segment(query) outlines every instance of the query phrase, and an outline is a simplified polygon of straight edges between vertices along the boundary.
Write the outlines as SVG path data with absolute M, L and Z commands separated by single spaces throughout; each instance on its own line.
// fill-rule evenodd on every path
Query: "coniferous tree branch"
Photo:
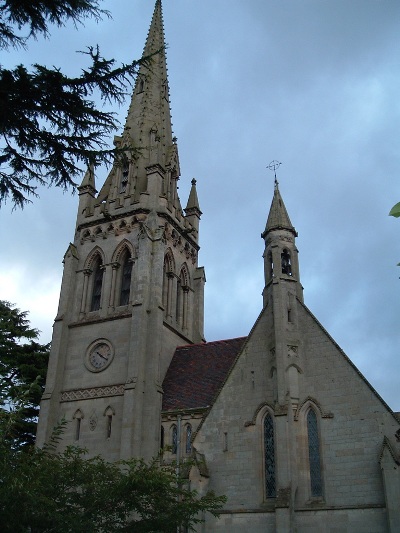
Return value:
M 111 163 L 117 151 L 122 151 L 123 147 L 108 149 L 109 138 L 119 125 L 116 114 L 99 107 L 96 103 L 96 97 L 104 104 L 122 104 L 141 64 L 150 69 L 153 55 L 128 64 L 117 65 L 114 59 L 105 59 L 96 45 L 82 52 L 88 59 L 89 65 L 76 77 L 67 77 L 59 68 L 35 64 L 30 71 L 23 64 L 11 69 L 0 68 L 0 191 L 0 205 L 10 197 L 14 206 L 23 207 L 32 196 L 37 196 L 37 185 L 54 185 L 66 189 L 76 187 L 78 179 L 89 163 L 97 165 Z M 49 24 L 61 26 L 71 19 L 77 25 L 89 16 L 98 20 L 109 12 L 99 9 L 99 0 L 43 0 L 38 2 L 10 0 L 0 0 L 0 47 L 24 45 L 29 37 L 49 36 Z M 28 36 L 15 33 L 14 28 L 19 30 L 28 29 Z

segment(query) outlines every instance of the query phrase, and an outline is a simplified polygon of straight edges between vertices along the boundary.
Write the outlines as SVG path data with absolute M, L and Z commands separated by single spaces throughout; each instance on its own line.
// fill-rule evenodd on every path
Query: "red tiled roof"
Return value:
M 212 404 L 216 395 L 228 374 L 234 362 L 237 355 L 242 347 L 246 337 L 232 339 L 178 347 L 175 352 L 163 383 L 163 411 L 182 409 L 204 408 Z

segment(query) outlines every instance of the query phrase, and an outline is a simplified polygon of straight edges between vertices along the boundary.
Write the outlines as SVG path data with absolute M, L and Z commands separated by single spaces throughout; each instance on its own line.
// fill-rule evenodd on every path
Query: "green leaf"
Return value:
M 400 202 L 399 202 L 395 205 L 394 205 L 389 213 L 389 216 L 400 217 Z

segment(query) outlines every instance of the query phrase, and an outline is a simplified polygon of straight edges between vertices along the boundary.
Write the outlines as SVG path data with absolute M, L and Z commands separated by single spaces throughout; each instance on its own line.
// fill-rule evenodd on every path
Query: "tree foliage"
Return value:
M 147 464 L 139 460 L 133 460 L 110 464 L 100 457 L 86 458 L 84 450 L 70 446 L 64 453 L 57 454 L 48 449 L 42 450 L 32 449 L 30 453 L 2 454 L 1 461 L 2 474 L 0 478 L 0 530 L 4 533 L 51 533 L 80 533 L 149 532 L 176 533 L 178 527 L 185 526 L 191 531 L 195 524 L 201 522 L 204 513 L 209 512 L 216 516 L 226 498 L 216 496 L 211 492 L 202 497 L 183 487 L 177 478 L 173 466 L 160 466 L 157 461 Z
M 3 424 L 3 432 L 12 447 L 19 449 L 24 446 L 33 444 L 35 439 L 37 419 L 39 411 L 39 403 L 43 392 L 49 354 L 49 345 L 42 345 L 37 342 L 38 331 L 31 328 L 27 316 L 27 312 L 22 312 L 8 302 L 0 301 L 0 378 L 1 382 L 0 397 L 0 418 L 13 422 L 7 424 L 7 432 Z
M 15 206 L 23 207 L 36 190 L 38 184 L 56 185 L 65 189 L 76 185 L 75 180 L 82 172 L 81 164 L 110 162 L 114 153 L 106 144 L 108 137 L 119 126 L 115 114 L 96 105 L 95 96 L 99 97 L 102 103 L 113 102 L 119 104 L 123 101 L 141 64 L 150 65 L 152 57 L 146 57 L 128 64 L 117 65 L 115 60 L 102 57 L 98 47 L 89 47 L 84 53 L 89 65 L 75 77 L 68 77 L 57 68 L 36 64 L 29 70 L 24 64 L 11 69 L 0 68 L 0 128 L 2 139 L 0 147 L 0 206 L 9 196 Z M 70 20 L 77 26 L 89 17 L 100 20 L 102 16 L 109 16 L 108 12 L 99 8 L 100 0 L 0 0 L 0 49 L 7 50 L 14 47 L 28 47 L 29 38 L 48 37 L 51 26 L 63 26 Z
M 186 479 L 180 479 L 174 464 L 164 465 L 157 459 L 148 464 L 141 460 L 132 460 L 110 463 L 99 456 L 88 458 L 85 450 L 72 446 L 60 453 L 56 453 L 67 422 L 62 421 L 53 433 L 52 439 L 40 450 L 33 445 L 38 407 L 43 388 L 48 356 L 48 346 L 41 346 L 36 341 L 38 332 L 30 327 L 26 312 L 22 312 L 7 302 L 0 301 L 0 529 L 4 533 L 104 533 L 131 532 L 176 533 L 178 527 L 182 526 L 192 530 L 194 525 L 202 521 L 205 512 L 211 512 L 215 517 L 226 499 L 210 492 L 201 497 L 194 491 L 188 490 Z

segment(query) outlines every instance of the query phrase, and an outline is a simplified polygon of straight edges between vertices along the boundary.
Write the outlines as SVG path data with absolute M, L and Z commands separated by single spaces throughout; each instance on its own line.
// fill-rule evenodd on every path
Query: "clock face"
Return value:
M 87 352 L 86 361 L 86 365 L 88 369 L 94 372 L 98 372 L 108 367 L 112 360 L 113 356 L 112 344 L 104 339 L 102 339 L 91 344 Z

